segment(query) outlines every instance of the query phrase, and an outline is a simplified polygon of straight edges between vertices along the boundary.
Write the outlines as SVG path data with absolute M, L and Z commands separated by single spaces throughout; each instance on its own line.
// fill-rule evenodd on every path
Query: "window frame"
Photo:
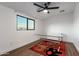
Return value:
M 22 15 L 18 15 L 17 14 L 16 19 L 18 22 L 17 17 L 18 16 L 24 18 L 26 18 L 26 23 L 27 23 L 27 19 L 28 21 L 27 17 L 21 16 Z M 24 31 L 23 29 L 21 30 L 18 29 L 18 23 L 16 21 L 16 27 L 17 31 Z M 26 25 L 26 29 L 25 30 L 27 30 L 27 24 Z
M 16 30 L 19 31 L 24 31 L 23 29 L 21 30 L 18 29 L 18 23 L 17 16 L 24 18 L 26 18 L 26 29 L 25 30 L 35 30 L 35 20 L 21 15 L 16 15 L 16 22 L 17 20 L 16 25 Z M 32 20 L 33 22 L 33 29 L 29 29 L 28 27 L 29 25 L 28 24 L 28 20 Z
M 35 20 L 30 18 L 26 18 L 29 20 L 27 20 L 27 30 L 35 30 Z M 28 24 L 29 22 L 28 21 L 31 20 L 33 21 L 33 29 L 29 29 L 28 27 L 29 25 Z

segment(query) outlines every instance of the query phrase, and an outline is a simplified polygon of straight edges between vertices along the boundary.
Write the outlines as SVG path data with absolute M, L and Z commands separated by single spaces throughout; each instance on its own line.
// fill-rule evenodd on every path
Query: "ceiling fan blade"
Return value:
M 41 9 L 41 10 L 36 11 L 39 12 L 40 12 L 44 10 L 45 9 Z
M 58 9 L 60 7 L 49 7 L 46 9 Z
M 40 8 L 44 8 L 44 7 L 35 3 L 34 4 L 34 5 L 40 7 Z

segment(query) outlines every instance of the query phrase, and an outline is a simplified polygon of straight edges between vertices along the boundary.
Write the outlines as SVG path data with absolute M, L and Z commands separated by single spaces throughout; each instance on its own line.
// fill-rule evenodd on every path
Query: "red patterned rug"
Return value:
M 49 48 L 51 48 L 55 49 L 59 52 L 60 52 L 62 53 L 57 55 L 60 56 L 65 56 L 65 43 L 61 41 L 61 42 L 58 43 L 52 40 L 53 41 L 49 40 L 43 40 L 38 43 L 32 46 L 31 49 L 32 50 L 43 55 L 48 56 L 46 52 L 46 50 L 47 52 Z M 49 55 L 51 53 L 49 50 Z

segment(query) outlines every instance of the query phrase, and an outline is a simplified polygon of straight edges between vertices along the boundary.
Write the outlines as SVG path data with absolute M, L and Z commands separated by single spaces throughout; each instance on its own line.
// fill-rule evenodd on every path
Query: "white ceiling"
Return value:
M 24 13 L 29 16 L 32 17 L 40 19 L 45 19 L 50 16 L 58 15 L 70 13 L 74 11 L 76 2 L 55 2 L 57 3 L 52 2 L 50 6 L 50 7 L 55 6 L 59 6 L 61 8 L 57 9 L 53 9 L 49 11 L 51 12 L 48 14 L 46 14 L 42 12 L 37 12 L 38 7 L 33 5 L 33 2 L 0 2 L 0 4 L 13 9 L 16 11 L 23 13 Z M 60 13 L 61 10 L 65 10 L 65 12 Z

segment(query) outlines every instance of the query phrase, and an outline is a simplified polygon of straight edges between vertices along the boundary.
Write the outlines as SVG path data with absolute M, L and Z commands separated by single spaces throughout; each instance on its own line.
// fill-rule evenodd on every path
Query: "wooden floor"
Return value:
M 39 54 L 40 53 L 35 52 L 28 48 L 33 47 L 31 46 L 41 41 L 43 39 L 39 39 L 41 40 L 38 40 L 29 44 L 19 48 L 14 50 L 2 55 L 3 56 L 44 56 Z M 79 56 L 79 54 L 75 47 L 72 43 L 65 42 L 66 52 L 67 50 L 66 55 L 67 56 Z M 74 52 L 74 50 L 75 49 L 76 52 Z M 74 53 L 73 55 L 73 51 Z

